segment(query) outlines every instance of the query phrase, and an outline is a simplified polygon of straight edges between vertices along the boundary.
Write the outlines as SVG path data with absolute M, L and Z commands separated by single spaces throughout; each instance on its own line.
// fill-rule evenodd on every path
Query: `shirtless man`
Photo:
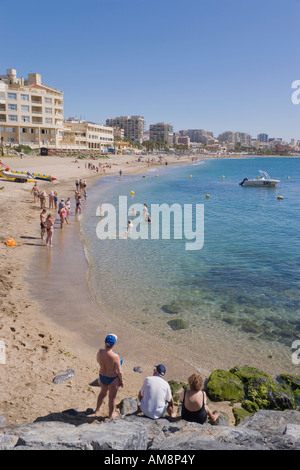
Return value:
M 115 344 L 117 339 L 117 335 L 109 334 L 105 340 L 105 349 L 100 349 L 97 354 L 97 361 L 100 365 L 99 378 L 101 389 L 97 401 L 95 412 L 95 414 L 99 412 L 104 399 L 108 392 L 109 398 L 108 406 L 109 412 L 109 418 L 113 418 L 119 415 L 115 410 L 117 393 L 119 386 L 123 387 L 123 377 L 119 355 L 113 352 L 112 349 Z

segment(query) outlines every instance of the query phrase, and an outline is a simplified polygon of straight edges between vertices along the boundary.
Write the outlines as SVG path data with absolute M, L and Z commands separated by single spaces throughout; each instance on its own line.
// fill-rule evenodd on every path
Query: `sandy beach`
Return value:
M 78 226 L 66 226 L 62 232 L 55 230 L 53 251 L 64 244 L 64 236 L 71 235 L 77 245 L 79 258 L 75 259 L 80 266 L 75 275 L 71 264 L 64 265 L 65 271 L 60 270 L 65 298 L 52 291 L 42 272 L 31 272 L 31 261 L 36 255 L 47 260 L 50 255 L 40 238 L 40 204 L 34 202 L 31 192 L 34 183 L 14 183 L 1 178 L 0 188 L 1 234 L 0 241 L 1 270 L 0 279 L 0 339 L 5 343 L 5 364 L 1 364 L 0 414 L 4 415 L 9 424 L 29 422 L 39 417 L 73 408 L 83 411 L 89 407 L 95 407 L 99 388 L 89 386 L 98 376 L 96 353 L 107 333 L 114 332 L 120 336 L 116 349 L 124 359 L 125 387 L 119 390 L 118 400 L 128 396 L 136 396 L 145 376 L 152 373 L 153 365 L 158 361 L 178 365 L 178 358 L 173 362 L 168 352 L 161 345 L 159 355 L 152 340 L 129 331 L 124 336 L 124 326 L 115 324 L 100 311 L 88 289 L 85 272 L 87 266 L 78 236 Z M 147 172 L 148 165 L 146 161 L 137 163 L 135 156 L 117 156 L 112 159 L 110 168 L 106 168 L 105 174 L 86 168 L 85 163 L 96 163 L 92 160 L 75 160 L 69 157 L 15 157 L 3 157 L 0 161 L 12 169 L 53 175 L 58 179 L 54 182 L 38 181 L 38 187 L 49 194 L 50 190 L 57 190 L 60 199 L 70 197 L 73 201 L 76 178 L 86 179 L 88 187 L 107 175 L 118 173 L 121 168 L 124 175 Z M 83 344 L 81 332 L 84 325 L 80 324 L 80 314 L 83 310 L 93 323 L 96 316 L 99 326 L 99 343 L 95 345 Z M 52 383 L 55 375 L 68 369 L 76 371 L 74 377 L 59 385 Z M 57 318 L 51 319 L 51 311 L 56 313 L 60 308 L 62 312 L 62 322 L 58 325 Z M 12 237 L 17 243 L 16 247 L 8 246 L 4 242 Z M 133 371 L 133 366 L 141 366 L 143 375 Z M 166 379 L 174 378 L 170 366 Z M 107 416 L 106 403 L 103 409 L 103 416 Z M 171 162 L 177 164 L 190 159 L 183 160 Z M 139 354 L 143 344 L 143 357 Z M 68 288 L 72 291 L 70 296 Z
M 41 241 L 39 215 L 41 211 L 39 202 L 35 203 L 31 191 L 34 183 L 13 183 L 2 178 L 0 182 L 0 235 L 1 272 L 0 277 L 0 338 L 5 344 L 6 364 L 0 364 L 1 381 L 0 400 L 0 415 L 4 415 L 8 424 L 30 422 L 40 417 L 72 408 L 82 411 L 95 406 L 99 388 L 90 385 L 98 376 L 96 354 L 107 333 L 118 334 L 118 342 L 115 349 L 124 360 L 125 386 L 118 391 L 118 402 L 125 397 L 136 397 L 145 377 L 152 373 L 154 364 L 163 362 L 167 368 L 166 380 L 186 380 L 189 374 L 195 371 L 183 351 L 171 349 L 167 344 L 155 341 L 142 332 L 136 332 L 126 325 L 112 318 L 99 308 L 89 289 L 86 277 L 88 268 L 79 236 L 79 223 L 73 218 L 70 225 L 54 230 L 54 247 L 49 248 Z M 88 188 L 100 178 L 119 173 L 121 168 L 124 174 L 143 174 L 150 168 L 146 159 L 137 163 L 137 156 L 111 156 L 111 168 L 106 168 L 105 173 L 88 169 L 85 164 L 89 162 L 95 164 L 106 160 L 75 160 L 70 157 L 4 157 L 0 160 L 12 169 L 53 175 L 58 179 L 53 182 L 38 181 L 38 187 L 47 191 L 56 190 L 60 199 L 70 197 L 74 208 L 75 181 L 79 178 L 86 179 Z M 226 367 L 235 365 L 232 358 L 218 357 L 216 362 L 200 350 L 205 366 L 204 373 L 208 373 L 222 363 Z M 74 370 L 75 376 L 59 385 L 52 383 L 55 375 L 68 369 Z M 178 160 L 174 157 L 167 158 L 169 164 L 179 164 L 191 162 L 191 156 Z M 91 328 L 98 332 L 97 344 L 87 339 Z M 4 241 L 12 237 L 17 243 L 15 247 L 7 246 Z M 213 408 L 221 410 L 225 407 L 230 416 L 230 408 L 223 404 L 214 404 Z M 50 282 L 47 273 L 50 268 L 56 280 L 54 284 Z M 107 402 L 100 417 L 107 417 Z M 132 371 L 135 366 L 141 367 L 142 374 Z M 64 265 L 58 262 L 64 256 Z M 33 265 L 39 267 L 33 270 Z

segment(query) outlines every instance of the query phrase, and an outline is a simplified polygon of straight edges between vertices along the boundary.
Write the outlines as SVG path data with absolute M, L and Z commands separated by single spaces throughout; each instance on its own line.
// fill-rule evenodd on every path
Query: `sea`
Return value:
M 98 302 L 115 318 L 121 318 L 138 331 L 142 330 L 157 338 L 183 345 L 192 343 L 195 349 L 205 335 L 228 341 L 233 337 L 242 349 L 244 344 L 249 344 L 249 361 L 251 354 L 251 345 L 255 345 L 258 355 L 261 346 L 271 351 L 278 350 L 286 360 L 291 361 L 292 351 L 300 342 L 300 159 L 291 157 L 253 157 L 244 158 L 200 158 L 188 164 L 171 166 L 163 165 L 152 167 L 142 163 L 145 173 L 127 176 L 125 167 L 122 175 L 105 176 L 87 191 L 88 196 L 80 220 L 80 231 L 88 266 L 88 280 L 90 288 Z M 257 178 L 259 170 L 266 171 L 272 178 L 281 180 L 277 187 L 244 187 L 239 184 L 244 178 Z M 157 207 L 172 208 L 170 219 L 156 218 Z M 146 203 L 151 222 L 145 219 L 141 209 Z M 126 226 L 130 219 L 133 225 L 132 230 Z M 100 205 L 106 212 L 100 212 Z

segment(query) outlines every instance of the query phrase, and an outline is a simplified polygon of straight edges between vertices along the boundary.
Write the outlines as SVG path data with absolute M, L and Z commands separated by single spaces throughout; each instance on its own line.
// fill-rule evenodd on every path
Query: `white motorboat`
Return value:
M 281 180 L 272 179 L 266 172 L 259 170 L 260 176 L 255 179 L 250 179 L 246 178 L 245 177 L 243 181 L 239 183 L 241 186 L 250 187 L 276 187 L 276 186 L 280 181 Z

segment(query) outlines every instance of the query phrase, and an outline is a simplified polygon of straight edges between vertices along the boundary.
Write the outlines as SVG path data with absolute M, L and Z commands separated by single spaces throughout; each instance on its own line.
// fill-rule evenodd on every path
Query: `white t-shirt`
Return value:
M 168 403 L 172 397 L 171 390 L 169 385 L 161 376 L 153 375 L 146 378 L 141 389 L 141 393 L 142 397 L 140 406 L 143 413 L 150 418 L 155 419 L 159 418 L 163 415 L 166 410 Z

